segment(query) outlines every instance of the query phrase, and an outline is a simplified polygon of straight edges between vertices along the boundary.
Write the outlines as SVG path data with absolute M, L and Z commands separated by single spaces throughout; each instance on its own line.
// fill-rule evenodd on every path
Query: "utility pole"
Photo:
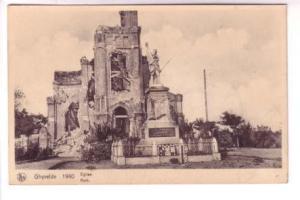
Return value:
M 208 112 L 207 97 L 207 93 L 206 78 L 206 72 L 204 68 L 203 72 L 204 80 L 204 92 L 205 106 L 205 111 L 206 123 L 208 120 Z

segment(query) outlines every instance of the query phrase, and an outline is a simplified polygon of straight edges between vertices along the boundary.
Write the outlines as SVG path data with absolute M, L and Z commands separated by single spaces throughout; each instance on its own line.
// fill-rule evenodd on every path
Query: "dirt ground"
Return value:
M 16 164 L 16 169 L 48 169 L 52 167 L 59 163 L 66 163 L 70 161 L 72 161 L 75 159 L 65 158 L 53 158 L 45 160 L 37 161 L 21 162 Z

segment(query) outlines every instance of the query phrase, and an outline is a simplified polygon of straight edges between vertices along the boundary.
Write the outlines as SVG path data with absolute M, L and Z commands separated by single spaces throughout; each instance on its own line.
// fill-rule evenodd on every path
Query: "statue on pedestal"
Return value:
M 160 76 L 161 70 L 159 64 L 159 59 L 158 54 L 156 49 L 155 49 L 151 52 L 150 52 L 148 43 L 145 44 L 147 51 L 147 59 L 149 63 L 150 77 L 150 81 L 149 86 L 157 86 L 161 85 L 160 80 Z

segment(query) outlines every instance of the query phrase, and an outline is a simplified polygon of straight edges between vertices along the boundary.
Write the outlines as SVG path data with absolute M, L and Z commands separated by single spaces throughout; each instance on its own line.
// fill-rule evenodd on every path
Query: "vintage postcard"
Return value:
M 286 5 L 149 5 L 141 6 L 127 5 L 110 6 L 98 5 L 74 6 L 43 5 L 11 5 L 8 9 L 9 112 L 9 170 L 11 184 L 118 184 L 195 183 L 286 183 L 288 176 L 287 88 Z

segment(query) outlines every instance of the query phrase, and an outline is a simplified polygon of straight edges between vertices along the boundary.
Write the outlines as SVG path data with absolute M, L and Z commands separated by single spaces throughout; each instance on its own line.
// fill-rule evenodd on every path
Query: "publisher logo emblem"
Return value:
M 26 174 L 24 173 L 18 173 L 17 176 L 17 180 L 20 182 L 24 182 L 26 179 Z

